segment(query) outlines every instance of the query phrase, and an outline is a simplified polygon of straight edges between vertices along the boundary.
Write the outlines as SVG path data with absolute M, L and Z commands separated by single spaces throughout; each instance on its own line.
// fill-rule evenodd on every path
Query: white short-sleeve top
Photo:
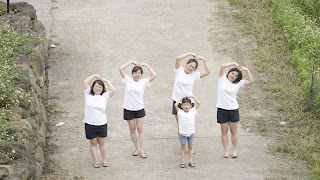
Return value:
M 124 82 L 125 86 L 125 95 L 124 99 L 123 108 L 132 111 L 136 111 L 140 110 L 144 108 L 144 104 L 143 100 L 144 90 L 146 87 L 150 85 L 149 78 L 141 79 L 137 82 L 133 80 L 134 79 L 126 74 L 122 81 Z
M 172 99 L 175 101 L 179 100 L 181 97 L 191 95 L 191 96 L 194 94 L 192 94 L 194 83 L 195 81 L 200 79 L 200 72 L 192 72 L 188 74 L 187 75 L 184 71 L 184 68 L 180 66 L 179 68 L 174 70 L 175 74 L 174 89 L 173 87 Z
M 179 121 L 179 133 L 182 135 L 186 136 L 190 136 L 195 133 L 195 116 L 197 112 L 196 108 L 192 108 L 188 111 L 190 112 L 185 112 L 184 110 L 180 109 L 179 110 L 177 113 Z
M 237 98 L 237 94 L 240 88 L 240 87 L 244 87 L 244 84 L 245 80 L 241 80 L 237 83 L 235 84 L 229 81 L 226 76 L 224 73 L 222 76 L 218 78 L 218 95 L 216 107 L 221 108 L 227 110 L 233 110 L 238 109 L 239 105 L 238 104 Z
M 106 111 L 105 113 L 107 103 L 110 98 L 109 93 L 109 91 L 104 93 L 101 95 L 94 95 L 94 96 L 90 94 L 91 89 L 90 86 L 87 90 L 83 91 L 85 98 L 85 113 L 84 122 L 88 124 L 95 125 L 103 125 L 107 123 L 107 116 Z

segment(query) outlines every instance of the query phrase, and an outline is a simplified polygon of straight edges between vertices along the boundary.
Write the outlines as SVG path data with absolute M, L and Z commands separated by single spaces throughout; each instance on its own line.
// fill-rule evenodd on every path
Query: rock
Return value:
M 36 161 L 43 165 L 45 161 L 44 157 L 44 153 L 42 148 L 41 147 L 37 147 L 35 154 L 35 157 Z
M 31 21 L 30 17 L 26 16 L 22 16 L 11 26 L 16 30 L 21 30 L 30 29 L 31 25 L 30 26 Z
M 13 167 L 11 171 L 9 171 L 9 175 L 3 179 L 6 180 L 35 180 L 36 178 L 36 173 L 35 169 L 33 165 L 25 161 L 19 160 L 20 161 L 15 161 L 12 167 Z
M 0 167 L 0 179 L 2 179 L 8 176 L 9 174 L 9 172 L 7 168 L 5 167 Z
M 8 164 L 6 163 L 10 162 L 10 158 L 5 154 L 4 153 L 0 153 L 0 164 Z

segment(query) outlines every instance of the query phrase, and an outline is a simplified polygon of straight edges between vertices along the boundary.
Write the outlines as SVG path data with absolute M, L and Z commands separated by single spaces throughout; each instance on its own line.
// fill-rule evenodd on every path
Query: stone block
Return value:
M 1 167 L 0 165 L 0 179 L 3 179 L 9 175 L 9 172 L 7 168 L 5 167 Z
M 43 165 L 45 162 L 43 149 L 41 147 L 37 147 L 36 150 L 35 154 L 34 154 L 36 161 Z
M 3 153 L 0 153 L 0 164 L 8 164 L 6 163 L 10 162 L 10 160 L 9 156 Z

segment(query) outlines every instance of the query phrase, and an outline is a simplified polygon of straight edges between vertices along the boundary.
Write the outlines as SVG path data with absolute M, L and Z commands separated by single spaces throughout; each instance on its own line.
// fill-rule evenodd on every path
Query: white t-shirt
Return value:
M 83 91 L 83 92 L 85 96 L 85 113 L 84 122 L 91 125 L 103 125 L 107 123 L 107 116 L 105 111 L 107 103 L 110 98 L 109 93 L 109 91 L 104 93 L 101 95 L 91 95 L 90 92 L 91 88 L 89 87 L 87 90 Z
M 190 112 L 184 112 L 184 110 L 180 109 L 179 110 L 177 113 L 179 122 L 179 132 L 180 134 L 188 137 L 195 133 L 195 116 L 197 112 L 196 108 L 192 108 L 188 111 Z
M 244 84 L 245 80 L 241 80 L 236 84 L 233 83 L 228 80 L 225 74 L 222 75 L 222 76 L 218 78 L 218 95 L 216 107 L 221 108 L 227 110 L 234 110 L 239 108 L 238 103 L 236 97 L 237 99 L 237 94 L 240 88 L 240 87 L 244 87 Z
M 134 81 L 132 77 L 131 77 L 126 74 L 122 81 L 124 82 L 125 86 L 125 95 L 124 99 L 123 108 L 132 111 L 136 111 L 140 110 L 144 108 L 143 98 L 145 86 L 146 87 L 150 85 L 149 78 L 141 79 L 137 82 Z
M 175 72 L 175 78 L 173 91 L 172 95 L 172 99 L 175 101 L 179 100 L 180 98 L 184 96 L 193 95 L 192 93 L 194 84 L 195 81 L 200 79 L 200 72 L 192 72 L 188 74 L 187 75 L 184 71 L 184 68 L 180 66 L 178 69 L 174 70 Z

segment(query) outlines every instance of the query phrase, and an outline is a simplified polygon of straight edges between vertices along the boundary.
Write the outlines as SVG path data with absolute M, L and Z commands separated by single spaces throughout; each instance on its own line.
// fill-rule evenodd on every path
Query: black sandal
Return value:
M 195 167 L 195 163 L 194 162 L 190 162 L 188 165 L 191 167 Z
M 181 163 L 180 166 L 180 168 L 185 168 L 185 163 Z

